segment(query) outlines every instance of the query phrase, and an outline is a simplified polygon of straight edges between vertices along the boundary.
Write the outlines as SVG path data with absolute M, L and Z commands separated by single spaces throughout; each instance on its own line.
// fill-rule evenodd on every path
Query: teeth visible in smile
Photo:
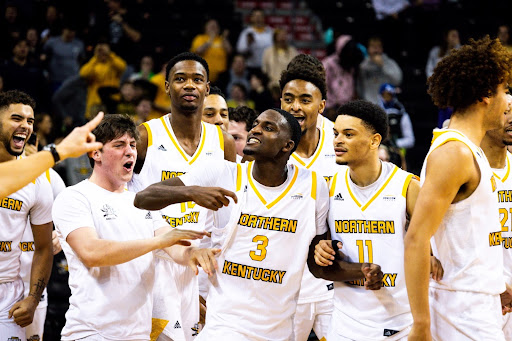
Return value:
M 16 134 L 13 136 L 21 139 L 26 139 L 27 135 L 21 134 Z
M 250 138 L 248 142 L 258 142 L 260 141 L 255 138 Z

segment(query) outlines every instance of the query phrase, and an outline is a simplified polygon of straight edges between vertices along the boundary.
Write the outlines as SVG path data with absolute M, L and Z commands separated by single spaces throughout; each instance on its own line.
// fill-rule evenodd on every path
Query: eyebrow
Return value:
M 198 72 L 193 73 L 177 72 L 173 75 L 175 76 L 180 75 L 191 75 L 204 77 L 206 76 L 201 73 L 196 73 Z
M 298 97 L 304 97 L 313 98 L 313 95 L 312 95 L 308 93 L 304 93 L 297 96 L 294 95 L 294 94 L 287 92 L 283 95 L 285 96 Z

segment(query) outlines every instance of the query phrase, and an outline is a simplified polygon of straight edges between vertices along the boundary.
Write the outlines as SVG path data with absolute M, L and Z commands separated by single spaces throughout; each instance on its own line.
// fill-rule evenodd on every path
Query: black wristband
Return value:
M 45 150 L 50 151 L 54 159 L 54 163 L 56 164 L 60 162 L 60 156 L 57 151 L 56 148 L 55 144 L 50 144 L 46 146 L 42 149 Z

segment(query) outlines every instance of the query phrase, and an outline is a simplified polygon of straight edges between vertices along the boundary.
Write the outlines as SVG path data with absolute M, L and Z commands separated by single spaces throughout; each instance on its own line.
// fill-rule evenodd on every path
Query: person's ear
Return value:
M 382 141 L 382 136 L 378 133 L 376 133 L 372 135 L 370 144 L 370 148 L 373 149 L 378 150 L 379 147 Z

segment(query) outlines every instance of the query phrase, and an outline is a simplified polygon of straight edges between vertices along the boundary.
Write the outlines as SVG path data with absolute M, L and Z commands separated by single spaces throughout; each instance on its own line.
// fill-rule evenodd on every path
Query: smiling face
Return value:
M 318 114 L 323 112 L 325 107 L 325 100 L 322 99 L 322 95 L 319 89 L 313 84 L 304 80 L 296 79 L 287 83 L 283 89 L 281 101 L 281 109 L 289 112 L 297 119 L 301 127 L 302 134 L 309 130 L 313 130 L 316 129 Z
M 246 146 L 243 151 L 244 154 L 249 155 L 254 155 L 256 160 L 258 156 L 268 158 L 275 158 L 282 152 L 286 153 L 292 150 L 294 143 L 291 139 L 291 131 L 285 118 L 279 113 L 273 110 L 266 110 L 256 118 L 251 129 L 248 134 Z
M 12 104 L 0 113 L 0 143 L 11 156 L 18 156 L 22 154 L 28 137 L 33 133 L 34 113 L 31 106 L 22 104 Z
M 194 113 L 203 106 L 205 96 L 209 93 L 209 84 L 205 68 L 198 62 L 194 60 L 184 60 L 175 64 L 170 71 L 168 79 L 165 84 L 166 93 L 169 95 L 172 105 L 183 113 L 193 112 Z
M 216 125 L 219 125 L 222 130 L 227 131 L 229 127 L 229 117 L 227 104 L 225 100 L 222 96 L 216 94 L 212 94 L 207 96 L 204 101 L 202 120 L 205 122 Z
M 131 180 L 137 155 L 136 144 L 136 139 L 127 133 L 126 134 L 105 143 L 102 149 L 93 152 L 93 158 L 95 162 L 94 170 L 97 171 L 102 170 L 102 174 L 108 179 L 108 182 L 117 186 L 121 186 L 125 183 Z
M 337 164 L 346 165 L 354 165 L 365 162 L 371 156 L 373 152 L 378 152 L 378 148 L 381 140 L 380 134 L 374 132 L 365 125 L 362 120 L 356 117 L 347 115 L 339 115 L 335 122 L 334 129 L 334 141 L 333 141 Z

